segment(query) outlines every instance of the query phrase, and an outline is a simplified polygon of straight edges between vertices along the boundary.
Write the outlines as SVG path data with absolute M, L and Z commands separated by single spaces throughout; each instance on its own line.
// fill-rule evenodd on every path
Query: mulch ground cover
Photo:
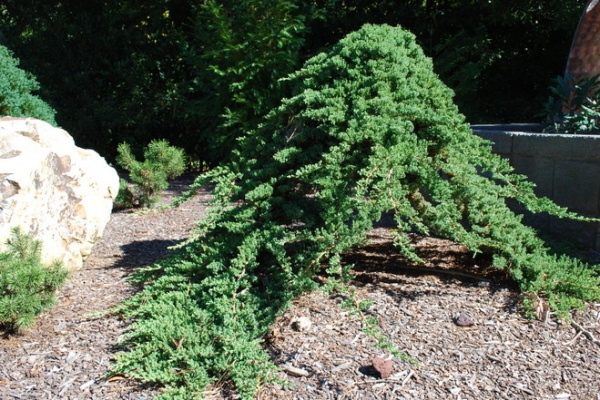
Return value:
M 585 311 L 574 313 L 572 323 L 557 320 L 552 314 L 542 312 L 539 319 L 526 319 L 520 307 L 520 293 L 502 274 L 492 269 L 485 258 L 474 259 L 458 244 L 436 238 L 415 236 L 412 240 L 428 263 L 416 266 L 394 253 L 389 229 L 379 227 L 370 233 L 370 243 L 347 256 L 347 261 L 354 264 L 356 278 L 349 286 L 355 301 L 370 300 L 370 306 L 361 314 L 342 306 L 350 293 L 307 293 L 296 300 L 271 328 L 265 339 L 265 346 L 279 367 L 282 383 L 262 387 L 259 399 L 563 399 L 600 400 L 600 304 L 589 304 Z M 176 209 L 154 210 L 142 213 L 124 209 L 114 212 L 104 234 L 81 270 L 74 272 L 66 285 L 60 290 L 56 307 L 43 314 L 32 328 L 23 334 L 0 337 L 0 399 L 152 399 L 161 388 L 108 374 L 112 360 L 121 349 L 115 344 L 128 328 L 128 322 L 108 311 L 140 289 L 127 280 L 138 267 L 153 263 L 169 252 L 169 247 L 184 240 L 206 212 L 210 194 L 203 192 Z M 365 330 L 368 317 L 376 317 L 378 330 L 394 348 L 414 362 L 394 356 Z M 204 394 L 210 399 L 236 399 L 225 382 L 218 382 Z M 175 182 L 164 194 L 163 204 L 186 188 L 189 179 Z

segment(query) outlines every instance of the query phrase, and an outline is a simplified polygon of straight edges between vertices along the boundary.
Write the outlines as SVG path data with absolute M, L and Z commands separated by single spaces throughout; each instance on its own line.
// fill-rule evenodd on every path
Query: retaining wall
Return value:
M 494 152 L 508 158 L 511 164 L 518 173 L 528 176 L 536 185 L 536 193 L 554 200 L 558 204 L 586 216 L 600 217 L 600 135 L 571 135 L 534 133 L 540 129 L 537 124 L 509 124 L 507 125 L 472 125 L 473 132 L 482 138 L 492 141 Z M 526 215 L 525 221 L 552 238 L 564 240 L 585 248 L 600 249 L 600 223 L 584 223 L 562 220 L 545 216 Z

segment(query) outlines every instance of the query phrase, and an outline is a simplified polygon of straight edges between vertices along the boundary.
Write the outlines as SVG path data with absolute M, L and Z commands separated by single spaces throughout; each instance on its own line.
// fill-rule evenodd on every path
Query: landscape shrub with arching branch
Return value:
M 473 134 L 452 100 L 453 94 L 432 71 L 432 61 L 424 56 L 413 35 L 398 27 L 368 25 L 344 38 L 330 50 L 311 59 L 287 80 L 296 93 L 266 117 L 261 125 L 244 135 L 233 161 L 198 178 L 197 185 L 215 184 L 213 212 L 200 225 L 198 236 L 186 243 L 173 257 L 146 270 L 139 278 L 148 282 L 146 289 L 123 307 L 135 321 L 127 340 L 132 350 L 120 356 L 116 371 L 143 380 L 160 382 L 168 388 L 162 398 L 185 399 L 199 397 L 207 384 L 223 378 L 233 381 L 243 399 L 252 397 L 261 383 L 273 377 L 268 355 L 261 348 L 261 337 L 293 298 L 316 287 L 314 275 L 325 271 L 333 277 L 346 276 L 349 267 L 341 262 L 343 253 L 366 241 L 366 234 L 385 212 L 393 212 L 397 226 L 396 244 L 399 252 L 418 260 L 404 233 L 411 231 L 453 239 L 468 246 L 471 251 L 493 253 L 495 266 L 504 269 L 520 286 L 522 291 L 545 295 L 554 310 L 565 312 L 587 300 L 600 298 L 599 279 L 592 268 L 574 259 L 552 255 L 533 229 L 521 224 L 521 216 L 513 213 L 506 203 L 517 201 L 533 212 L 545 212 L 566 217 L 578 218 L 548 200 L 535 197 L 532 184 L 513 172 L 507 161 L 491 153 L 491 145 Z

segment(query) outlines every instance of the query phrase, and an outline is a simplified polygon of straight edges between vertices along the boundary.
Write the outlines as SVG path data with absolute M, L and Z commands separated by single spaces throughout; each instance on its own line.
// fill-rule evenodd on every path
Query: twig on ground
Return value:
M 571 326 L 584 335 L 591 341 L 597 345 L 600 346 L 600 340 L 596 339 L 592 333 L 585 329 L 580 325 L 577 323 L 573 321 L 571 321 Z
M 415 372 L 411 370 L 408 374 L 404 379 L 401 384 L 401 388 L 402 387 L 413 377 L 414 373 Z

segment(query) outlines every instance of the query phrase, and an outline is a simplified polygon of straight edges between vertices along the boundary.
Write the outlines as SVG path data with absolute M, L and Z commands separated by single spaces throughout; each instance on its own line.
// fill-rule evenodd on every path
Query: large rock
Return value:
M 70 269 L 79 269 L 95 244 L 101 237 L 110 217 L 113 203 L 119 188 L 118 174 L 95 151 L 78 148 L 68 133 L 40 120 L 5 117 L 0 119 L 0 246 L 4 246 L 12 227 L 20 227 L 23 232 L 31 235 L 42 242 L 42 262 L 47 263 L 57 259 Z

